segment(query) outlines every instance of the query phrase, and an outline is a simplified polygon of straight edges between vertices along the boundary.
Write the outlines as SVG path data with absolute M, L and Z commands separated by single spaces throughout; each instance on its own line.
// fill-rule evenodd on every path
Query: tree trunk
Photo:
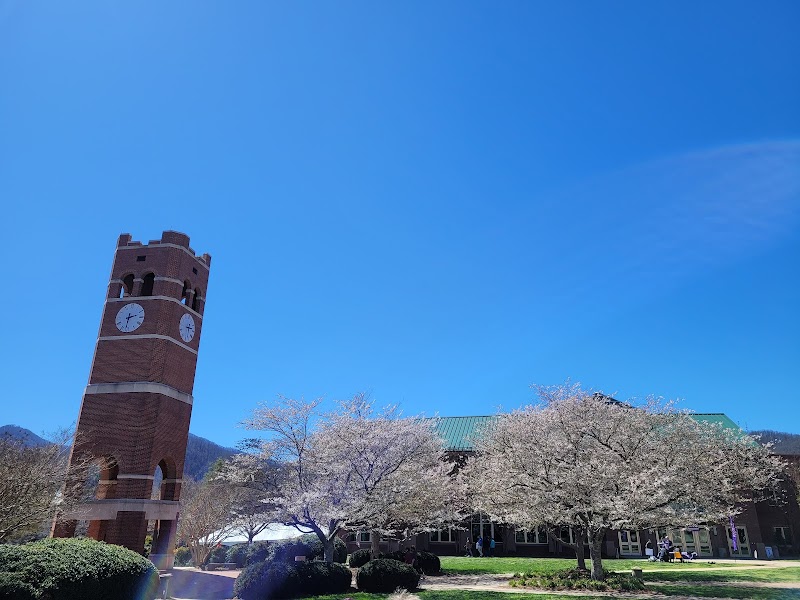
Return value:
M 372 529 L 370 537 L 371 551 L 371 555 L 373 559 L 378 559 L 380 552 L 380 535 L 378 531 Z
M 581 527 L 576 527 L 574 530 L 576 543 L 574 547 L 576 553 L 577 565 L 578 569 L 586 571 L 585 550 L 586 530 Z
M 602 528 L 597 530 L 589 529 L 588 532 L 589 551 L 592 564 L 591 577 L 592 580 L 602 581 L 604 578 L 602 564 L 602 545 L 605 535 L 605 529 Z
M 333 563 L 334 559 L 334 538 L 327 538 L 323 541 L 324 553 L 324 559 L 326 563 Z
M 585 556 L 585 551 L 584 544 L 581 542 L 580 544 L 576 544 L 575 548 L 577 561 L 577 568 L 581 570 L 587 570 Z

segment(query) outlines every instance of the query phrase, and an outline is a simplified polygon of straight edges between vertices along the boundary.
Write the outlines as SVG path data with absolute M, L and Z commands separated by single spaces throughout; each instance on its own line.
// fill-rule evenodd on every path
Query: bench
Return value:
M 201 570 L 213 570 L 217 569 L 232 570 L 237 569 L 236 563 L 228 563 L 208 562 Z

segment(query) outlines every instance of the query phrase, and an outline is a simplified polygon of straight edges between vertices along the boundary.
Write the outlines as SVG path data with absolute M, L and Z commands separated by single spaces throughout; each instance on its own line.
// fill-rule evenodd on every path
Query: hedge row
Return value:
M 416 566 L 420 569 L 427 575 L 434 575 L 439 573 L 441 568 L 439 556 L 426 551 L 418 551 L 416 555 Z M 357 568 L 362 566 L 371 560 L 371 551 L 365 548 L 354 551 L 350 556 L 348 565 L 352 568 Z M 405 563 L 405 553 L 400 551 L 380 555 L 380 558 L 391 559 Z
M 293 562 L 295 556 L 305 556 L 307 561 L 324 559 L 324 548 L 322 543 L 315 534 L 308 534 L 294 540 L 286 540 L 275 542 L 259 542 L 252 544 L 238 544 L 225 549 L 225 560 L 216 560 L 212 562 L 226 562 L 235 563 L 238 568 L 267 561 L 274 562 Z M 347 558 L 347 551 L 346 544 L 338 537 L 334 541 L 334 563 L 345 563 Z
M 351 588 L 351 571 L 344 565 L 339 563 L 327 563 L 319 561 L 292 563 L 276 561 L 267 561 L 251 565 L 244 569 L 235 582 L 235 590 L 237 597 L 243 600 L 266 600 L 328 594 L 345 593 Z
M 0 600 L 35 600 L 49 598 L 60 600 L 136 600 L 155 596 L 158 585 L 158 572 L 152 563 L 138 554 L 125 548 L 88 539 L 46 539 L 22 545 L 0 545 Z
M 359 569 L 356 580 L 359 589 L 368 592 L 392 592 L 398 588 L 404 588 L 408 590 L 413 590 L 418 586 L 420 575 L 413 567 L 394 559 L 383 558 L 372 560 Z

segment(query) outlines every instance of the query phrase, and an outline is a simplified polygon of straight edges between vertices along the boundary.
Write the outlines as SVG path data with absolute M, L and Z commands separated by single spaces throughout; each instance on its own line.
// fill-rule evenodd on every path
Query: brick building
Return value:
M 609 531 L 605 538 L 604 555 L 608 557 L 644 557 L 646 540 L 651 540 L 654 548 L 664 535 L 669 535 L 676 545 L 703 558 L 737 557 L 742 558 L 767 557 L 768 547 L 774 556 L 800 555 L 800 509 L 797 502 L 797 482 L 789 481 L 787 485 L 788 504 L 780 505 L 766 501 L 748 507 L 734 522 L 738 540 L 734 551 L 730 523 L 709 524 L 688 524 L 678 527 L 633 531 Z M 417 535 L 407 544 L 442 555 L 463 555 L 468 539 L 472 544 L 473 553 L 475 539 L 489 535 L 496 540 L 496 555 L 538 556 L 574 556 L 574 551 L 560 542 L 574 543 L 573 532 L 567 527 L 560 528 L 556 537 L 543 528 L 527 531 L 491 521 L 486 515 L 476 514 L 458 528 Z M 455 457 L 467 456 L 475 452 L 472 441 L 479 430 L 496 418 L 491 416 L 465 416 L 437 418 L 437 431 L 445 441 L 448 452 Z M 734 422 L 724 414 L 692 414 L 693 419 L 718 424 L 726 428 L 738 429 Z M 359 532 L 349 537 L 349 548 L 369 547 L 370 532 Z M 399 546 L 397 542 L 382 542 L 382 547 L 392 550 Z M 783 457 L 795 464 L 800 466 L 800 457 Z

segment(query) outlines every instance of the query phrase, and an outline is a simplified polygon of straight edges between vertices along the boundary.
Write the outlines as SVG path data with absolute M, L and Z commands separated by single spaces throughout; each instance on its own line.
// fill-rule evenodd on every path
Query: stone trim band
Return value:
M 131 335 L 107 336 L 102 336 L 98 338 L 98 341 L 108 341 L 138 339 L 161 339 L 169 341 L 187 350 L 196 355 L 199 353 L 195 350 L 169 336 L 157 334 L 133 334 Z
M 153 382 L 124 382 L 120 383 L 107 383 L 91 384 L 87 385 L 84 395 L 95 394 L 140 393 L 154 393 L 161 394 L 191 405 L 193 404 L 193 396 L 189 394 L 185 393 L 165 384 Z M 148 477 L 152 480 L 153 476 L 136 476 L 139 477 Z M 124 478 L 120 474 L 117 478 Z
M 202 320 L 202 315 L 177 299 L 169 296 L 126 296 L 122 298 L 107 298 L 106 302 L 137 302 L 151 300 L 164 300 L 173 302 L 178 304 L 185 308 L 186 310 Z M 204 297 L 200 296 L 199 299 L 205 301 Z
M 112 499 L 108 500 L 94 500 L 80 506 L 73 513 L 64 516 L 73 518 L 89 520 L 115 520 L 118 512 L 144 512 L 146 520 L 176 520 L 179 510 L 178 501 L 135 499 Z

